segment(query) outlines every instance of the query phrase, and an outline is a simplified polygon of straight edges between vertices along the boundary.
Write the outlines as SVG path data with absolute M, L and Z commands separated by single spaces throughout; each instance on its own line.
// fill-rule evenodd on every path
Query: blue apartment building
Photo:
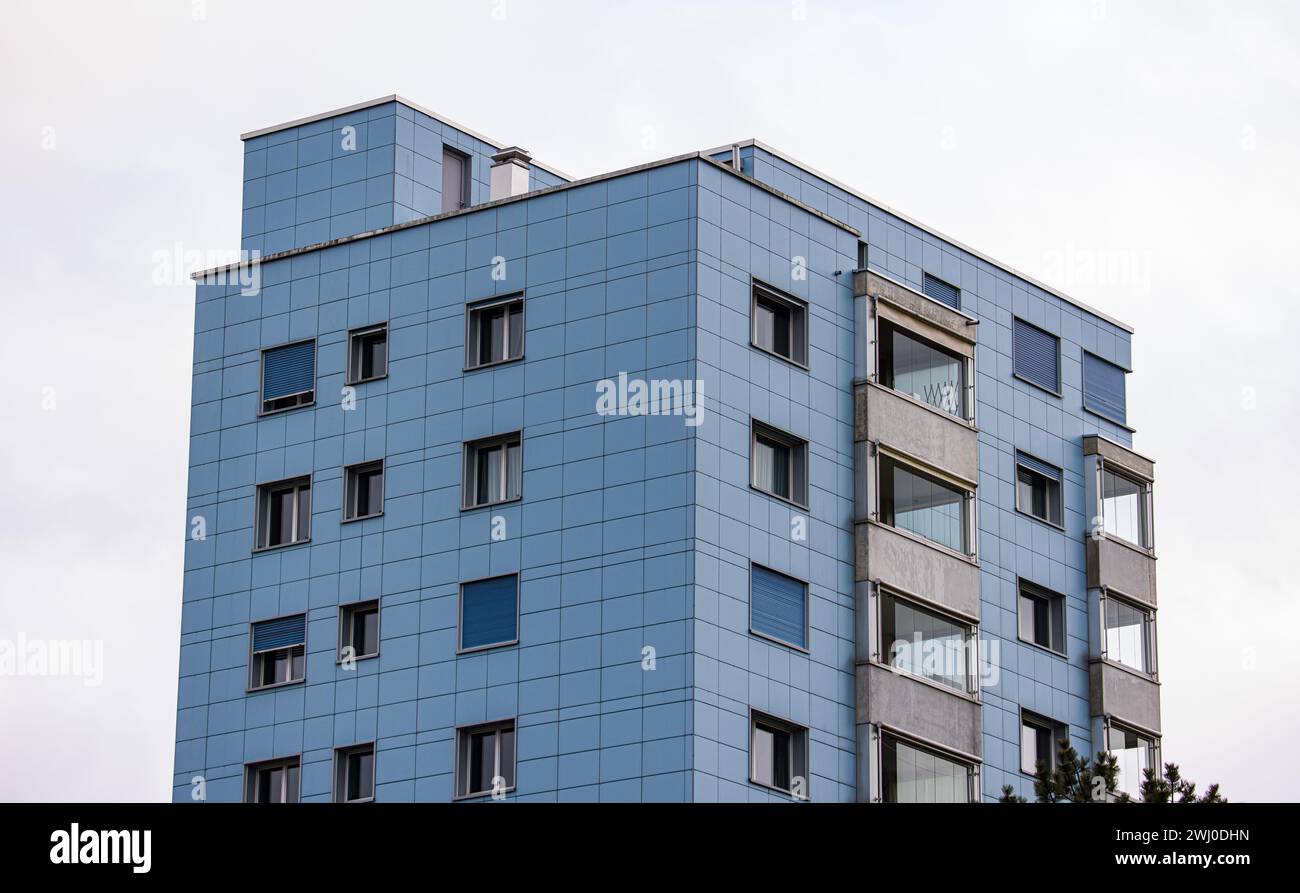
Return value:
M 991 801 L 1007 786 L 1032 798 L 1032 770 L 1066 737 L 1080 753 L 1115 752 L 1129 790 L 1160 748 L 1151 461 L 1134 451 L 1124 398 L 1132 329 L 949 239 L 752 139 L 579 180 L 394 96 L 244 135 L 242 248 L 256 254 L 253 290 L 222 269 L 198 276 L 174 795 L 176 802 L 721 801 Z

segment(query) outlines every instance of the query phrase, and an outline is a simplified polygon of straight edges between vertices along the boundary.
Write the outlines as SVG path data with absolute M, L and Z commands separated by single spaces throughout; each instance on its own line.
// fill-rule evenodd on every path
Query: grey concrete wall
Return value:
M 855 387 L 855 438 L 875 441 L 916 458 L 927 464 L 970 482 L 978 481 L 978 433 L 961 419 L 920 405 L 890 389 L 873 382 Z
M 874 522 L 857 524 L 855 539 L 855 555 L 856 580 L 877 580 L 904 593 L 917 595 L 965 616 L 979 617 L 979 572 L 976 564 L 900 533 L 885 525 Z
M 857 666 L 857 717 L 869 723 L 880 723 L 978 759 L 981 754 L 980 704 L 972 699 L 948 692 L 877 664 Z
M 1156 559 L 1142 551 L 1106 537 L 1087 539 L 1087 584 L 1089 588 L 1105 586 L 1133 599 L 1153 607 L 1156 605 Z
M 1154 461 L 1104 438 L 1093 435 L 1083 437 L 1083 455 L 1099 455 L 1109 464 L 1113 464 L 1139 477 L 1149 481 L 1154 480 Z
M 1109 662 L 1097 660 L 1090 663 L 1091 712 L 1093 716 L 1109 715 L 1118 721 L 1143 728 L 1159 734 L 1161 730 L 1160 717 L 1159 684 L 1146 677 Z

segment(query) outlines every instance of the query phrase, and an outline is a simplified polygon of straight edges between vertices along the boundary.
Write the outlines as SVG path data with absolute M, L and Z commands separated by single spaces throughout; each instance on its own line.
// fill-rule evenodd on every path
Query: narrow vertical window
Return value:
M 755 712 L 751 720 L 751 782 L 803 798 L 808 798 L 808 733 L 806 728 Z
M 468 206 L 469 194 L 469 176 L 470 160 L 465 154 L 444 146 L 442 166 L 442 209 L 443 213 L 459 210 Z
M 1149 548 L 1150 543 L 1146 485 L 1104 467 L 1101 474 L 1101 489 L 1103 526 L 1106 533 L 1143 548 Z
M 335 803 L 361 803 L 373 801 L 375 782 L 375 750 L 373 744 L 365 744 L 337 750 L 335 760 Z

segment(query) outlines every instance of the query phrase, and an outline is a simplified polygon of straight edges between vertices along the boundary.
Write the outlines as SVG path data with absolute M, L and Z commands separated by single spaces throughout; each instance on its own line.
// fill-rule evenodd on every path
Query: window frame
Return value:
M 811 587 L 809 582 L 764 564 L 751 560 L 748 577 L 748 629 L 750 634 L 769 642 L 784 646 L 805 654 L 810 654 L 811 620 Z M 755 567 L 762 570 L 798 583 L 802 586 L 804 597 L 804 618 L 803 629 L 804 645 L 788 641 L 754 627 L 753 608 L 753 584 Z
M 338 632 L 336 647 L 336 664 L 342 664 L 344 660 L 343 649 L 352 644 L 350 634 L 354 629 L 356 614 L 367 612 L 373 607 L 376 614 L 375 652 L 371 653 L 353 655 L 351 659 L 355 661 L 367 660 L 379 657 L 381 650 L 382 626 L 382 613 L 379 598 L 376 598 L 339 605 Z
M 255 496 L 254 541 L 253 554 L 287 548 L 311 542 L 313 482 L 311 473 L 262 483 L 255 485 Z M 296 535 L 293 540 L 279 543 L 262 545 L 263 540 L 270 540 L 270 496 L 290 489 L 294 492 L 292 526 Z M 299 536 L 301 524 L 301 490 L 308 490 L 308 506 L 305 536 Z
M 1035 770 L 1027 771 L 1024 766 L 1024 731 L 1026 727 L 1033 728 L 1036 734 L 1046 734 L 1048 742 L 1046 762 L 1049 774 L 1057 768 L 1058 749 L 1062 734 L 1065 739 L 1069 740 L 1069 727 L 1044 715 L 1027 710 L 1022 707 L 1020 711 L 1020 739 L 1018 745 L 1020 760 L 1020 773 L 1031 778 L 1036 777 L 1037 758 L 1035 761 Z
M 310 336 L 262 348 L 259 353 L 259 381 L 257 418 L 261 418 L 316 405 L 317 355 L 317 338 Z M 271 399 L 272 403 L 308 394 L 311 398 L 288 405 L 268 409 L 265 394 L 266 355 L 271 352 L 309 342 L 313 344 L 312 374 L 312 388 L 308 391 L 301 391 Z
M 751 489 L 770 497 L 807 511 L 809 507 L 811 451 L 809 441 L 792 433 L 751 417 L 750 422 L 750 453 L 749 457 Z M 790 497 L 786 497 L 760 486 L 757 477 L 756 455 L 759 436 L 786 447 L 790 452 L 789 471 Z M 798 477 L 799 472 L 796 468 L 801 468 L 802 476 Z M 796 489 L 801 489 L 803 493 L 795 493 Z M 802 451 L 798 457 L 795 451 Z M 792 498 L 800 495 L 801 499 Z
M 808 302 L 790 293 L 751 276 L 750 327 L 751 347 L 806 371 L 810 371 L 810 326 L 811 316 Z M 791 354 L 787 356 L 771 348 L 766 347 L 759 343 L 756 311 L 760 301 L 775 305 L 789 313 L 789 339 Z
M 522 430 L 463 442 L 463 448 L 461 489 L 462 493 L 461 511 L 467 511 L 522 501 L 522 491 L 523 469 Z M 499 499 L 471 502 L 469 498 L 471 493 L 478 497 L 478 464 L 480 452 L 498 447 L 504 447 L 502 460 L 503 464 L 501 477 L 505 492 L 509 493 L 509 447 L 517 443 L 519 450 L 519 494 Z
M 873 662 L 891 671 L 947 692 L 979 701 L 980 683 L 978 653 L 978 624 L 971 619 L 954 613 L 928 601 L 920 599 L 887 585 L 876 584 L 875 627 L 879 631 L 873 652 Z M 963 656 L 965 660 L 965 686 L 959 689 L 892 663 L 885 619 L 886 601 L 900 602 L 963 628 Z
M 878 770 L 873 773 L 873 783 L 877 786 L 875 800 L 882 803 L 897 802 L 888 800 L 885 769 L 886 742 L 890 740 L 964 768 L 966 773 L 966 804 L 980 803 L 979 781 L 980 777 L 978 760 L 928 741 L 917 738 L 891 726 L 880 724 L 873 727 L 873 748 Z
M 526 341 L 526 307 L 525 292 L 521 290 L 480 300 L 466 304 L 465 327 L 465 361 L 463 373 L 520 362 L 525 359 Z M 506 355 L 503 359 L 478 362 L 481 343 L 481 315 L 500 306 L 506 307 L 504 327 Z M 520 323 L 519 356 L 510 356 L 510 318 L 514 304 L 519 305 Z
M 810 749 L 811 737 L 809 728 L 793 721 L 751 708 L 750 713 L 748 742 L 749 768 L 748 779 L 750 783 L 765 790 L 782 794 L 793 799 L 804 801 L 811 800 Z M 758 756 L 755 741 L 759 726 L 764 726 L 769 731 L 789 735 L 789 775 L 791 787 L 785 788 L 759 780 L 756 772 Z M 802 777 L 804 783 L 802 796 L 794 792 L 794 780 Z
M 1017 451 L 1015 462 L 1016 475 L 1015 482 L 1015 494 L 1016 512 L 1058 530 L 1065 530 L 1064 521 L 1064 484 L 1065 478 L 1064 469 L 1022 451 Z M 1046 482 L 1047 486 L 1046 496 L 1048 517 L 1039 516 L 1032 511 L 1032 506 L 1028 508 L 1021 505 L 1020 475 L 1022 471 Z M 1034 460 L 1057 469 L 1060 475 L 1058 480 L 1052 481 L 1048 475 L 1021 461 L 1021 456 Z M 1051 519 L 1053 504 L 1060 520 Z M 1055 500 L 1052 499 L 1052 485 L 1055 485 Z
M 953 476 L 931 468 L 904 454 L 882 448 L 876 443 L 874 472 L 873 515 L 875 520 L 899 534 L 969 561 L 975 561 L 978 554 L 978 501 L 976 491 L 972 485 Z M 946 544 L 897 525 L 897 508 L 893 513 L 894 520 L 886 520 L 884 500 L 884 477 L 887 463 L 890 467 L 900 465 L 911 474 L 962 494 L 962 549 L 958 550 Z
M 493 649 L 517 646 L 520 641 L 521 595 L 521 584 L 520 575 L 517 571 L 505 574 L 497 574 L 460 582 L 458 588 L 456 638 L 456 655 L 473 654 Z M 514 639 L 483 644 L 470 647 L 463 647 L 463 638 L 464 630 L 463 611 L 465 600 L 465 587 L 501 579 L 513 577 L 515 581 L 514 601 L 516 610 L 515 614 Z
M 937 275 L 922 270 L 922 277 L 920 293 L 931 300 L 962 313 L 962 288 Z M 953 290 L 956 295 L 957 301 L 956 305 L 950 304 L 930 294 L 927 288 L 927 281 L 932 281 Z
M 1053 333 L 1042 327 L 1020 317 L 1012 316 L 1012 373 L 1013 377 L 1059 399 L 1063 399 L 1063 372 L 1062 341 L 1061 336 Z M 1038 331 L 1054 339 L 1055 345 L 1056 371 L 1056 391 L 1018 372 L 1016 360 L 1016 340 L 1015 335 L 1017 322 Z
M 519 743 L 519 731 L 517 717 L 457 727 L 454 736 L 454 778 L 453 801 L 468 800 L 493 796 L 493 790 L 469 791 L 469 761 L 473 759 L 468 747 L 473 735 L 489 732 L 495 732 L 494 777 L 505 777 L 501 771 L 503 767 L 501 756 L 501 732 L 508 729 L 515 734 L 509 785 L 504 788 L 503 793 L 508 794 L 516 790 L 518 782 L 517 774 Z
M 1133 371 L 1092 351 L 1083 350 L 1080 368 L 1080 392 L 1081 408 L 1086 412 L 1117 425 L 1130 432 L 1134 430 L 1127 423 L 1127 375 Z M 1087 371 L 1088 365 L 1088 357 L 1115 368 L 1121 372 L 1124 384 L 1125 418 L 1117 418 L 1093 406 L 1088 403 Z
M 265 618 L 248 622 L 248 670 L 246 694 L 267 691 L 306 683 L 306 663 L 308 627 L 306 612 L 293 612 L 273 617 Z M 303 641 L 299 644 L 289 645 L 261 651 L 255 651 L 255 627 L 263 623 L 299 616 L 304 617 L 303 632 Z M 303 676 L 267 684 L 260 684 L 257 680 L 263 675 L 256 671 L 264 667 L 264 661 L 259 663 L 259 656 L 286 651 L 290 652 L 290 673 L 292 673 L 293 651 L 302 650 Z
M 1106 587 L 1102 587 L 1098 603 L 1101 638 L 1100 646 L 1101 656 L 1106 662 L 1122 669 L 1153 680 L 1158 680 L 1158 657 L 1156 623 L 1156 609 L 1133 599 L 1122 596 Z M 1143 615 L 1142 638 L 1146 668 L 1140 669 L 1111 656 L 1108 638 L 1110 628 L 1108 624 L 1108 605 L 1113 601 Z
M 388 322 L 384 322 L 350 330 L 348 334 L 348 365 L 345 382 L 348 386 L 352 386 L 388 378 L 389 354 L 388 346 L 389 340 Z M 364 339 L 382 332 L 385 346 L 383 371 L 364 378 L 359 374 L 362 366 L 360 352 L 364 347 Z
M 1097 493 L 1096 517 L 1100 523 L 1100 529 L 1104 537 L 1151 555 L 1154 550 L 1153 497 L 1153 482 L 1135 474 L 1113 462 L 1107 462 L 1103 457 L 1097 464 L 1096 494 Z M 1107 529 L 1105 483 L 1107 474 L 1121 479 L 1139 488 L 1139 499 L 1141 534 L 1143 542 L 1137 543 Z
M 443 150 L 439 165 L 444 165 L 448 154 L 456 156 L 462 165 L 460 178 L 461 196 L 457 207 L 449 209 L 446 206 L 446 197 L 440 194 L 441 203 L 440 214 L 453 213 L 467 209 L 471 206 L 472 164 L 472 156 L 463 150 L 444 142 L 441 146 Z M 445 179 L 445 174 L 440 183 L 440 193 Z
M 1111 746 L 1110 735 L 1115 731 L 1129 733 L 1149 743 L 1147 767 L 1159 773 L 1161 766 L 1161 736 L 1132 724 L 1116 721 L 1107 716 L 1103 722 L 1104 745 L 1104 753 L 1114 756 L 1118 753 Z M 1141 784 L 1145 781 L 1140 774 L 1132 791 L 1117 785 L 1116 794 L 1127 793 L 1135 799 L 1140 797 Z
M 1053 590 L 1022 577 L 1017 577 L 1017 641 L 1038 648 L 1058 657 L 1068 658 L 1068 604 L 1065 594 Z M 1050 640 L 1053 626 L 1052 619 L 1052 605 L 1055 600 L 1060 603 L 1060 649 L 1025 638 L 1021 635 L 1021 621 L 1020 612 L 1024 598 L 1033 599 L 1047 604 L 1049 637 Z
M 279 768 L 285 770 L 282 790 L 288 786 L 288 768 L 298 768 L 298 797 L 291 801 L 286 798 L 284 803 L 301 803 L 302 765 L 301 754 L 297 754 L 244 764 L 244 803 L 251 804 L 266 802 L 273 803 L 277 801 L 260 801 L 256 799 L 259 773 Z
M 968 380 L 973 376 L 973 360 L 921 335 L 891 318 L 876 314 L 876 344 L 874 353 L 875 367 L 874 373 L 876 382 L 893 393 L 940 413 L 945 417 L 970 425 L 974 419 L 973 398 L 972 385 Z M 895 358 L 892 336 L 897 333 L 955 362 L 959 371 L 958 397 L 959 412 L 950 412 L 942 407 L 900 389 L 896 385 L 897 374 L 892 363 L 887 364 L 886 357 L 891 361 Z
M 343 496 L 341 510 L 341 523 L 350 523 L 378 517 L 384 515 L 386 465 L 384 459 L 368 460 L 343 467 Z M 363 474 L 368 475 L 377 469 L 380 477 L 379 496 L 379 508 L 364 515 L 356 514 L 356 506 L 360 499 L 360 478 Z
M 376 802 L 375 792 L 377 779 L 377 749 L 375 740 L 334 748 L 334 784 L 331 800 L 337 804 L 355 804 Z M 367 752 L 371 755 L 370 779 L 371 796 L 351 799 L 347 796 L 348 767 L 347 762 L 354 755 L 363 754 Z

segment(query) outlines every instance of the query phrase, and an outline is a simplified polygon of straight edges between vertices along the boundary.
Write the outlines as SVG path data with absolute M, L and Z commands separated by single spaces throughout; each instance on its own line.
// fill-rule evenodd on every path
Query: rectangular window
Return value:
M 375 769 L 375 749 L 373 743 L 335 750 L 335 768 L 334 801 L 338 803 L 360 803 L 374 801 Z
M 1019 319 L 1014 319 L 1013 369 L 1015 375 L 1056 395 L 1060 396 L 1060 343 L 1058 337 Z
M 300 782 L 300 757 L 292 757 L 250 765 L 246 768 L 245 783 L 245 803 L 295 803 L 299 802 Z
M 463 153 L 444 146 L 442 164 L 442 212 L 445 213 L 462 209 L 468 206 L 470 190 L 470 159 Z
M 970 803 L 973 773 L 970 765 L 887 734 L 882 734 L 881 743 L 882 756 L 881 763 L 882 801 L 890 803 Z
M 751 462 L 753 487 L 801 506 L 808 505 L 808 442 L 787 433 L 755 421 L 752 425 Z
M 1151 738 L 1133 730 L 1111 724 L 1107 730 L 1107 750 L 1118 759 L 1119 775 L 1117 790 L 1128 793 L 1135 798 L 1140 795 L 1140 787 L 1144 779 L 1144 770 L 1149 769 L 1156 770 L 1156 742 Z
M 383 459 L 346 467 L 344 471 L 344 498 L 343 521 L 352 521 L 380 515 L 383 511 L 383 489 L 384 467 Z
M 1018 629 L 1020 639 L 1061 654 L 1066 654 L 1064 623 L 1064 596 L 1022 580 L 1019 585 Z
M 357 384 L 386 377 L 388 356 L 387 345 L 388 326 L 384 324 L 354 330 L 349 333 L 349 360 L 347 380 L 348 384 Z
M 880 458 L 880 515 L 882 523 L 902 529 L 958 552 L 969 554 L 968 516 L 970 509 L 970 494 L 956 486 L 904 465 L 890 456 L 882 454 Z
M 1137 481 L 1103 467 L 1101 474 L 1103 528 L 1106 533 L 1143 548 L 1149 548 L 1149 530 L 1147 486 Z
M 807 648 L 807 583 L 757 565 L 751 565 L 751 609 L 750 626 L 752 631 L 803 649 Z
M 1149 674 L 1154 672 L 1153 650 L 1153 620 L 1151 612 L 1108 594 L 1104 599 L 1105 637 L 1105 655 L 1107 659 L 1117 662 L 1140 672 Z
M 263 350 L 261 356 L 262 366 L 261 413 L 266 414 L 314 404 L 315 358 L 315 339 Z
M 375 600 L 341 606 L 340 610 L 339 627 L 339 661 L 359 660 L 379 656 L 379 602 Z
M 802 799 L 808 799 L 808 732 L 806 728 L 755 712 L 751 720 L 751 781 L 769 788 L 792 794 Z
M 929 405 L 960 418 L 966 418 L 965 399 L 965 360 L 922 340 L 891 323 L 882 320 L 880 324 L 879 343 L 879 376 L 881 384 L 906 394 Z
M 1126 424 L 1126 387 L 1125 370 L 1092 354 L 1083 352 L 1083 405 L 1088 410 L 1120 424 Z
M 460 614 L 460 651 L 470 651 L 513 644 L 518 641 L 518 575 L 513 574 L 504 576 L 462 584 Z
M 1016 506 L 1019 511 L 1059 527 L 1063 525 L 1061 484 L 1062 480 L 1061 469 L 1022 453 L 1017 453 L 1017 475 Z
M 973 670 L 974 627 L 970 624 L 955 620 L 925 607 L 897 597 L 891 592 L 881 591 L 881 645 L 886 663 L 895 669 L 915 675 L 964 693 L 974 693 L 976 680 Z
M 807 304 L 794 296 L 762 284 L 755 282 L 752 287 L 752 303 L 751 307 L 752 325 L 751 339 L 754 346 L 804 367 L 808 367 L 808 313 Z
M 309 476 L 261 485 L 257 488 L 257 520 L 255 550 L 274 548 L 308 541 L 310 537 L 311 505 L 311 481 Z
M 253 623 L 251 631 L 250 690 L 301 682 L 305 679 L 305 638 L 306 618 L 304 613 Z
M 467 307 L 466 368 L 471 369 L 516 360 L 523 358 L 524 328 L 524 297 L 520 294 L 473 304 Z
M 960 309 L 961 304 L 959 288 L 925 272 L 923 276 L 923 293 L 929 297 L 955 309 Z
M 511 721 L 457 729 L 457 797 L 461 798 L 508 792 L 515 788 L 515 722 Z
M 1021 771 L 1030 775 L 1036 775 L 1040 763 L 1046 766 L 1050 773 L 1055 767 L 1057 740 L 1068 737 L 1068 730 L 1060 724 L 1022 711 L 1021 736 Z
M 514 433 L 465 444 L 463 494 L 463 508 L 471 508 L 520 499 L 522 469 L 521 434 Z

